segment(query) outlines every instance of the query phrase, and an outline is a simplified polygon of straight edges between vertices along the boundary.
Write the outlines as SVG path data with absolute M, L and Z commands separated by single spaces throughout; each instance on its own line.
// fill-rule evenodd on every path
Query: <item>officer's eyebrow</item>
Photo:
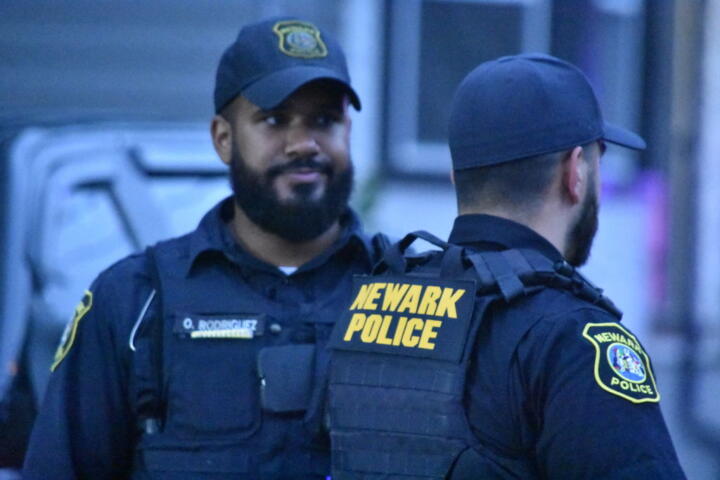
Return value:
M 310 105 L 313 110 L 327 110 L 343 111 L 350 105 L 350 99 L 347 93 L 339 91 L 330 91 L 323 95 L 319 95 L 311 101 L 306 102 L 300 99 L 301 104 Z M 285 112 L 297 108 L 298 99 L 288 98 L 276 106 L 265 111 L 273 112 Z

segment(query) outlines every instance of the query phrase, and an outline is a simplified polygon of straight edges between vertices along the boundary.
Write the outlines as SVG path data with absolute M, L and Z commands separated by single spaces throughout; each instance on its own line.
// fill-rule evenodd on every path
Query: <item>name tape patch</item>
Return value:
M 401 277 L 355 277 L 351 304 L 333 330 L 330 342 L 332 348 L 413 356 L 460 362 L 463 353 L 472 316 L 475 297 L 475 282 Z
M 583 336 L 595 346 L 596 354 L 594 370 L 595 379 L 601 388 L 611 393 L 634 403 L 659 402 L 660 397 L 651 368 L 649 357 L 635 337 L 619 324 L 615 323 L 589 323 L 584 327 Z
M 174 333 L 181 336 L 186 336 L 192 339 L 251 339 L 264 333 L 266 320 L 262 314 L 241 314 L 213 315 L 181 314 L 176 317 L 173 329 Z

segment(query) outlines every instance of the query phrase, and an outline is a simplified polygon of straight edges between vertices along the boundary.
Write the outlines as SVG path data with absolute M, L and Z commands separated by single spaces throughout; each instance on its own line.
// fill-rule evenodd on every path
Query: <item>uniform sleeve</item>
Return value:
M 54 367 L 31 437 L 24 467 L 23 478 L 27 480 L 64 479 L 126 478 L 129 474 L 133 452 L 135 424 L 128 392 L 128 374 L 130 350 L 128 346 L 129 333 L 145 299 L 150 291 L 150 284 L 121 267 L 102 273 L 85 294 L 64 334 L 56 355 Z
M 545 320 L 545 338 L 531 341 L 524 359 L 523 371 L 528 372 L 528 409 L 539 426 L 536 448 L 539 469 L 547 479 L 627 479 L 632 478 L 685 479 L 659 406 L 660 398 L 649 358 L 641 345 L 630 331 L 607 313 L 591 308 L 577 310 L 563 318 Z

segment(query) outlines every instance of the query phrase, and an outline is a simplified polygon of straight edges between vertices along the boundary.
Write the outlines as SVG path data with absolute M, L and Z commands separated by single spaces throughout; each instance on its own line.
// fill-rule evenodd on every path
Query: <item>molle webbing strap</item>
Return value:
M 402 239 L 391 246 L 386 250 L 382 261 L 375 270 L 380 271 L 385 267 L 393 272 L 402 274 L 406 273 L 408 266 L 407 260 L 405 256 L 405 252 L 416 239 L 420 239 L 437 246 L 443 250 L 445 250 L 449 247 L 448 243 L 425 231 L 416 231 L 408 234 Z
M 525 293 L 525 287 L 516 273 L 513 269 L 502 252 L 484 252 L 479 254 L 473 255 L 471 261 L 476 268 L 484 263 L 484 264 L 490 272 L 502 295 L 506 302 L 510 302 L 515 298 Z
M 463 248 L 450 244 L 443 254 L 440 266 L 440 278 L 461 278 L 465 277 L 466 268 L 464 268 L 464 258 L 465 252 Z
M 453 431 L 458 438 L 466 431 L 461 409 L 456 411 L 452 409 L 455 415 L 448 415 L 448 408 L 455 402 L 460 405 L 464 390 L 464 375 L 458 374 L 462 369 L 455 365 L 430 362 L 431 368 L 420 369 L 417 359 L 380 356 L 371 360 L 362 354 L 346 352 L 344 362 L 338 362 L 332 370 L 330 383 L 343 386 L 343 400 L 332 397 L 329 403 L 334 425 L 342 428 L 377 432 L 382 435 L 384 433 L 435 436 L 444 434 L 452 436 Z M 376 450 L 375 445 L 366 448 Z M 344 401 L 352 397 L 352 402 Z
M 463 271 L 466 261 L 470 262 L 474 268 L 478 283 L 478 294 L 493 293 L 499 291 L 505 301 L 509 302 L 537 287 L 547 286 L 571 291 L 575 295 L 610 312 L 616 316 L 621 317 L 622 313 L 602 292 L 565 261 L 554 262 L 535 250 L 525 249 L 510 249 L 502 251 L 493 251 L 477 252 L 452 245 L 425 231 L 415 231 L 407 235 L 401 240 L 387 249 L 382 260 L 375 269 L 376 274 L 385 270 L 405 274 L 413 265 L 409 263 L 404 251 L 417 239 L 422 239 L 444 250 L 440 267 L 440 276 L 446 278 L 466 278 L 468 271 Z M 431 257 L 426 255 L 425 260 Z
M 370 430 L 378 432 L 387 432 L 396 435 L 422 435 L 427 436 L 448 434 L 448 432 L 457 432 L 457 438 L 461 438 L 466 429 L 466 421 L 459 401 L 456 408 L 436 412 L 433 408 L 424 409 L 416 408 L 408 409 L 405 404 L 383 404 L 381 398 L 376 398 L 374 403 L 354 403 L 351 408 L 333 409 L 334 421 L 342 425 L 343 429 L 362 430 Z M 425 393 L 424 396 L 431 400 L 430 405 L 437 408 L 447 397 L 443 397 L 437 394 Z M 382 390 L 378 389 L 378 395 L 382 395 Z
M 401 359 L 384 360 L 380 357 L 376 360 L 359 363 L 346 362 L 341 365 L 336 365 L 331 371 L 331 383 L 350 384 L 373 387 L 388 387 L 430 391 L 447 394 L 455 394 L 462 393 L 464 383 L 463 379 L 458 377 L 454 371 L 437 369 L 429 370 L 418 370 L 415 362 L 409 364 Z
M 564 260 L 559 262 L 552 263 L 548 258 L 533 250 L 521 249 L 517 250 L 508 250 L 503 252 L 526 285 L 545 285 L 570 291 L 578 297 L 606 310 L 617 317 L 621 317 L 622 313 L 609 298 L 603 294 L 603 290 L 597 287 Z M 532 270 L 525 274 L 528 264 Z
M 395 480 L 399 479 L 406 480 L 441 480 L 447 477 L 447 465 L 451 463 L 455 452 L 446 451 L 432 452 L 422 451 L 418 453 L 395 453 L 391 450 L 379 451 L 372 450 L 364 451 L 353 451 L 352 454 L 346 453 L 339 444 L 338 451 L 333 452 L 333 468 L 342 471 L 361 474 L 349 477 L 333 475 L 333 478 L 343 479 L 350 478 Z M 335 443 L 342 443 L 340 439 L 334 439 Z M 395 472 L 389 475 L 385 472 Z M 372 465 L 372 469 L 367 468 Z
M 602 289 L 595 286 L 565 261 L 553 262 L 537 251 L 525 249 L 510 249 L 496 252 L 478 252 L 468 253 L 467 257 L 473 266 L 479 282 L 478 294 L 495 292 L 499 290 L 505 301 L 509 302 L 521 295 L 527 293 L 537 287 L 552 287 L 569 291 L 574 295 L 606 310 L 617 317 L 621 317 L 622 313 L 611 300 L 604 296 Z
M 163 350 L 164 320 L 162 312 L 162 297 L 154 250 L 151 246 L 146 250 L 152 286 L 158 292 L 155 301 L 157 306 L 154 311 L 158 313 L 149 317 L 141 324 L 135 341 L 136 347 L 133 360 L 133 365 L 136 382 L 135 406 L 140 429 L 149 434 L 155 433 L 162 427 L 163 413 L 162 385 L 163 373 Z

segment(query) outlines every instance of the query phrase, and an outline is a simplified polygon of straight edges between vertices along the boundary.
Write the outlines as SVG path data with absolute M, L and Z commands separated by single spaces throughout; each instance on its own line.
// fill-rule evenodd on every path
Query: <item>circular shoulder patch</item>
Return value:
M 583 330 L 583 336 L 595 347 L 596 355 L 594 366 L 594 374 L 596 382 L 604 390 L 634 403 L 653 402 L 659 402 L 660 397 L 650 365 L 650 359 L 635 337 L 618 323 L 588 323 Z
M 55 370 L 69 352 L 74 342 L 79 322 L 87 313 L 91 308 L 93 295 L 91 291 L 86 291 L 82 299 L 76 307 L 73 317 L 68 323 L 64 330 L 58 347 L 55 354 L 53 363 L 51 367 L 51 371 Z
M 642 360 L 639 354 L 631 347 L 618 343 L 613 343 L 607 349 L 607 359 L 610 365 L 616 374 L 629 381 L 636 383 L 643 383 L 647 377 L 645 368 Z

